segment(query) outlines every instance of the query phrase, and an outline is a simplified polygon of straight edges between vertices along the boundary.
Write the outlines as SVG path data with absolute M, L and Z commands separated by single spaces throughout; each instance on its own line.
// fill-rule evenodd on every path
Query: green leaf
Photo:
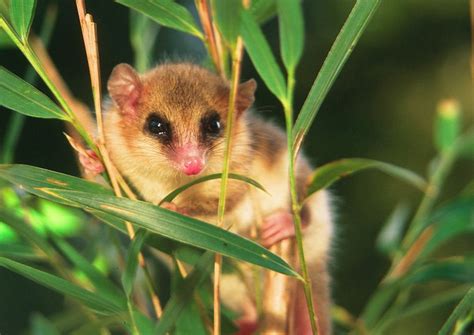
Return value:
M 264 23 L 276 15 L 277 11 L 277 7 L 276 0 L 253 0 L 249 9 L 256 21 L 260 24 Z
M 406 169 L 390 164 L 374 160 L 355 158 L 350 159 L 343 159 L 326 164 L 316 169 L 310 178 L 310 181 L 307 192 L 307 197 L 316 192 L 331 185 L 338 180 L 357 172 L 370 168 L 379 170 L 387 174 L 400 179 L 422 190 L 426 189 L 426 184 L 425 180 L 416 174 Z
M 300 276 L 288 264 L 279 257 L 252 241 L 207 223 L 158 207 L 146 202 L 130 200 L 113 196 L 97 195 L 83 192 L 48 189 L 47 193 L 54 194 L 60 199 L 67 199 L 88 209 L 92 209 L 108 213 L 133 223 L 138 227 L 142 228 L 154 233 L 197 247 L 264 267 L 291 276 Z
M 139 227 L 174 240 L 218 253 L 264 267 L 288 275 L 299 277 L 297 273 L 282 259 L 256 243 L 240 236 L 201 221 L 140 201 L 134 201 L 109 195 L 111 191 L 95 183 L 88 182 L 82 179 L 30 166 L 16 165 L 0 165 L 0 178 L 4 179 L 19 185 L 26 191 L 47 199 L 74 206 L 105 213 L 132 222 Z
M 4 106 L 22 114 L 34 117 L 43 118 L 54 118 L 64 120 L 68 120 L 67 115 L 45 95 L 39 91 L 34 87 L 8 71 L 2 66 L 0 66 L 0 106 Z
M 305 135 L 308 131 L 323 101 L 341 70 L 354 48 L 379 4 L 381 0 L 358 0 L 341 30 L 326 58 L 321 69 L 299 114 L 294 126 L 293 135 L 293 141 L 296 153 L 297 152 Z
M 98 291 L 96 292 L 91 292 L 80 287 L 54 275 L 8 259 L 0 257 L 0 266 L 17 273 L 27 278 L 62 294 L 67 295 L 82 303 L 99 314 L 107 315 L 120 313 L 127 309 L 126 303 L 118 304 L 109 300 L 109 298 Z
M 60 335 L 60 332 L 56 328 L 53 323 L 40 314 L 35 313 L 32 318 L 31 321 L 31 335 Z
M 214 257 L 212 253 L 206 252 L 201 258 L 192 271 L 181 283 L 166 305 L 164 311 L 154 334 L 159 335 L 164 335 L 172 329 L 184 309 L 193 299 L 193 293 L 196 287 L 203 283 L 205 279 L 207 279 L 213 265 Z
M 46 239 L 35 231 L 32 226 L 28 224 L 24 221 L 9 211 L 4 209 L 0 209 L 0 220 L 4 222 L 23 238 L 31 245 L 36 247 L 42 251 L 46 255 L 51 258 L 56 256 L 56 252 Z
M 138 11 L 164 26 L 178 30 L 195 36 L 201 39 L 204 39 L 202 33 L 198 27 L 189 11 L 183 6 L 171 0 L 115 0 L 119 3 Z
M 36 4 L 36 0 L 11 0 L 10 3 L 10 14 L 11 22 L 16 31 L 19 35 L 25 44 L 26 43 L 29 33 Z
M 235 49 L 236 44 L 239 33 L 241 21 L 242 4 L 242 0 L 213 0 L 212 5 L 215 21 L 223 38 L 227 43 L 232 51 Z
M 171 202 L 181 193 L 191 187 L 197 184 L 207 181 L 216 179 L 220 179 L 222 176 L 221 172 L 216 174 L 213 174 L 201 177 L 194 180 L 182 186 L 171 192 L 160 201 L 160 205 L 166 202 Z M 229 178 L 242 181 L 247 183 L 265 192 L 267 192 L 262 185 L 258 182 L 252 179 L 242 175 L 233 173 L 229 173 Z
M 21 244 L 2 244 L 0 248 L 0 256 L 11 259 L 16 259 L 20 261 L 25 260 L 30 260 L 35 261 L 45 259 L 37 253 L 35 249 L 30 246 Z
M 108 296 L 109 299 L 119 305 L 123 302 L 124 298 L 123 293 L 92 264 L 80 254 L 70 245 L 65 240 L 57 238 L 53 238 L 57 246 L 74 265 L 79 270 L 86 275 L 96 290 Z
M 429 217 L 423 225 L 423 229 L 431 225 L 435 228 L 430 238 L 419 254 L 417 258 L 422 259 L 428 255 L 445 242 L 459 235 L 469 233 L 474 233 L 474 195 L 461 197 L 437 210 Z
M 404 230 L 408 221 L 410 213 L 410 209 L 406 204 L 402 203 L 397 206 L 388 219 L 385 223 L 378 235 L 376 242 L 376 246 L 378 250 L 384 254 L 388 255 L 392 255 L 398 248 L 402 239 Z
M 448 335 L 453 327 L 455 323 L 458 319 L 462 318 L 464 314 L 465 314 L 472 310 L 474 305 L 474 287 L 472 287 L 466 294 L 454 310 L 447 320 L 438 333 L 438 335 Z
M 6 32 L 2 30 L 0 30 L 0 49 L 13 48 L 15 45 Z
M 418 268 L 406 276 L 402 281 L 406 284 L 423 283 L 434 280 L 446 280 L 451 281 L 473 283 L 474 281 L 474 257 L 460 257 L 444 260 L 431 262 Z
M 141 13 L 134 11 L 130 11 L 130 39 L 134 54 L 134 67 L 139 73 L 143 73 L 150 68 L 150 62 L 153 57 L 152 52 L 155 45 L 155 41 L 160 30 L 160 25 L 150 19 Z
M 460 108 L 458 102 L 454 100 L 445 100 L 440 103 L 438 107 L 437 115 L 435 125 L 435 143 L 439 151 L 444 151 L 448 149 L 453 146 L 459 134 L 461 125 L 460 114 Z
M 304 45 L 304 22 L 300 2 L 295 0 L 277 0 L 278 10 L 280 45 L 280 51 L 283 62 L 288 72 L 293 73 L 299 61 L 300 61 Z
M 141 249 L 147 237 L 147 231 L 140 228 L 136 233 L 134 238 L 129 247 L 128 252 L 125 270 L 122 275 L 122 284 L 125 292 L 127 296 L 130 296 L 135 278 L 138 262 L 138 257 Z
M 241 14 L 242 19 L 241 34 L 243 38 L 246 49 L 257 71 L 270 91 L 281 101 L 286 101 L 286 86 L 284 77 L 273 55 L 269 45 L 256 21 L 248 11 L 244 10 Z

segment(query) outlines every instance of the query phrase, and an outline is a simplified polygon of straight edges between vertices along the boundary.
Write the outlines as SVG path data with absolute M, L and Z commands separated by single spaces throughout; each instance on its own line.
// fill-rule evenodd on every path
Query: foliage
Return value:
M 239 46 L 241 42 L 266 86 L 280 101 L 284 111 L 289 152 L 291 192 L 297 243 L 302 270 L 300 274 L 279 257 L 257 244 L 219 227 L 134 199 L 126 199 L 106 186 L 40 168 L 10 163 L 17 140 L 8 140 L 20 134 L 22 128 L 12 121 L 13 134 L 7 134 L 4 159 L 0 169 L 0 221 L 0 266 L 71 298 L 68 309 L 79 312 L 74 326 L 79 334 L 119 329 L 136 334 L 182 332 L 186 328 L 176 326 L 179 319 L 194 324 L 193 329 L 208 329 L 208 315 L 212 309 L 207 284 L 215 253 L 295 277 L 303 281 L 310 314 L 314 314 L 302 243 L 300 210 L 304 201 L 296 196 L 295 159 L 323 101 L 379 5 L 380 0 L 358 0 L 341 29 L 295 121 L 294 106 L 295 72 L 304 49 L 304 29 L 301 3 L 290 0 L 253 0 L 249 9 L 245 2 L 213 0 L 210 7 L 223 42 L 218 49 L 206 29 L 205 20 L 198 24 L 188 8 L 170 0 L 116 0 L 134 11 L 131 19 L 130 36 L 139 68 L 146 68 L 154 44 L 143 36 L 155 38 L 160 29 L 152 21 L 195 37 L 203 42 L 215 67 L 225 75 L 230 63 L 232 76 L 238 80 Z M 473 320 L 473 258 L 469 254 L 450 259 L 438 258 L 433 254 L 443 243 L 457 236 L 474 232 L 474 191 L 471 186 L 445 204 L 438 204 L 443 185 L 455 161 L 474 153 L 474 130 L 462 133 L 459 107 L 453 100 L 440 104 L 435 132 L 435 143 L 438 153 L 426 181 L 415 173 L 388 163 L 362 158 L 346 159 L 326 164 L 315 170 L 308 182 L 308 196 L 357 171 L 374 168 L 409 183 L 424 192 L 422 200 L 412 218 L 408 209 L 398 209 L 383 228 L 377 241 L 377 247 L 391 262 L 390 268 L 358 318 L 353 317 L 340 306 L 334 314 L 335 321 L 354 333 L 384 334 L 398 319 L 431 309 L 433 296 L 416 302 L 411 299 L 411 293 L 419 284 L 443 280 L 452 283 L 454 289 L 439 293 L 442 302 L 460 301 L 439 334 L 460 333 Z M 23 54 L 53 95 L 52 99 L 31 84 L 4 68 L 0 67 L 0 105 L 30 117 L 57 119 L 69 123 L 98 154 L 102 153 L 78 119 L 70 105 L 48 74 L 33 42 L 36 37 L 31 30 L 36 4 L 33 0 L 11 1 L 8 11 L 0 11 L 0 47 L 11 47 L 13 43 Z M 173 275 L 175 286 L 159 320 L 148 313 L 149 306 L 156 296 L 150 272 L 143 265 L 144 252 L 153 249 L 168 253 L 175 262 L 186 261 L 192 270 L 186 274 L 177 271 Z M 224 185 L 228 177 L 261 189 L 261 184 L 244 176 L 229 173 L 224 166 L 223 174 L 205 176 L 179 188 L 162 200 L 169 201 L 190 186 L 221 177 Z M 261 28 L 264 22 L 276 16 L 279 21 L 280 53 L 283 71 Z M 96 238 L 86 257 L 73 242 L 87 229 L 106 231 L 108 238 Z M 56 334 L 60 324 L 38 315 L 32 321 L 32 332 Z M 99 250 L 110 241 L 119 265 L 115 271 L 113 257 L 106 258 L 105 265 L 98 261 Z M 128 231 L 132 241 L 124 248 L 117 235 Z M 92 228 L 92 216 L 108 225 Z M 200 2 L 195 1 L 202 20 L 206 13 Z M 224 323 L 235 317 L 223 311 Z M 130 222 L 137 231 L 130 235 Z M 77 207 L 91 214 L 87 218 Z M 104 180 L 114 179 L 109 173 Z M 145 295 L 149 301 L 137 298 Z

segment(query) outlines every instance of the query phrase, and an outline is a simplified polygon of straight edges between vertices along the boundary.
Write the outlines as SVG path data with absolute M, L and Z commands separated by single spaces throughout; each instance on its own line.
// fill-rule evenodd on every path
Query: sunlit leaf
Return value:
M 204 39 L 202 33 L 196 24 L 191 14 L 185 7 L 171 0 L 115 0 L 119 3 L 138 11 L 154 20 L 164 26 L 178 30 L 195 36 L 201 39 Z
M 448 335 L 453 327 L 456 321 L 461 318 L 461 317 L 472 309 L 474 305 L 474 287 L 472 287 L 466 294 L 457 306 L 444 324 L 441 329 L 438 333 L 438 335 Z
M 280 51 L 284 65 L 289 72 L 293 72 L 301 57 L 304 45 L 304 25 L 302 11 L 300 2 L 295 0 L 277 0 L 278 10 L 280 45 Z
M 0 66 L 0 106 L 3 106 L 25 115 L 41 118 L 57 118 L 55 119 L 69 120 L 65 113 L 45 95 L 29 84 L 8 71 L 2 66 Z
M 288 264 L 279 257 L 252 241 L 212 225 L 153 205 L 149 203 L 120 198 L 114 196 L 98 195 L 83 192 L 60 190 L 45 190 L 51 194 L 55 194 L 61 199 L 67 199 L 82 206 L 108 213 L 134 223 L 138 227 L 163 236 L 207 250 L 213 251 L 223 255 L 259 265 L 284 274 L 295 276 L 299 276 Z
M 354 48 L 379 4 L 381 0 L 358 0 L 337 37 L 316 78 L 294 125 L 293 138 L 294 146 L 297 152 L 301 144 L 304 137 L 310 128 L 321 105 L 331 87 Z
M 253 17 L 250 12 L 245 10 L 241 12 L 242 20 L 241 33 L 244 41 L 245 47 L 256 69 L 270 91 L 281 100 L 286 100 L 286 84 L 281 70 L 276 61 L 268 43 L 260 28 Z
M 220 179 L 222 176 L 221 172 L 216 174 L 213 174 L 201 177 L 194 180 L 182 186 L 171 192 L 160 201 L 160 204 L 167 202 L 171 202 L 181 193 L 191 187 L 197 184 L 207 181 L 216 179 Z M 247 183 L 265 192 L 267 192 L 262 185 L 256 181 L 252 179 L 242 175 L 233 173 L 229 173 L 229 178 L 242 181 Z
M 299 276 L 286 262 L 263 247 L 254 242 L 215 226 L 141 201 L 134 201 L 109 195 L 110 191 L 97 184 L 85 181 L 79 178 L 29 166 L 15 165 L 0 165 L 0 178 L 4 179 L 19 185 L 27 191 L 41 197 L 73 206 L 105 213 L 132 222 L 139 227 L 160 235 L 188 244 L 258 265 L 292 276 Z
M 9 48 L 13 48 L 15 45 L 6 32 L 1 29 L 0 30 L 0 49 Z
M 11 0 L 10 3 L 10 16 L 11 22 L 16 31 L 20 37 L 23 41 L 25 43 L 28 37 L 31 25 L 36 4 L 36 0 Z
M 316 169 L 311 176 L 307 192 L 307 197 L 320 190 L 328 187 L 341 178 L 346 177 L 356 172 L 368 169 L 376 169 L 387 174 L 400 179 L 422 190 L 426 188 L 426 183 L 423 178 L 412 172 L 406 169 L 387 163 L 368 159 L 353 158 L 349 159 L 343 159 L 326 164 Z
M 54 275 L 8 259 L 0 257 L 0 266 L 17 273 L 27 278 L 62 294 L 67 295 L 79 301 L 99 314 L 109 315 L 119 313 L 127 309 L 126 304 L 123 300 L 122 304 L 117 304 L 109 299 L 100 292 L 91 292 Z
M 64 240 L 59 238 L 55 238 L 54 240 L 57 246 L 62 252 L 72 263 L 76 268 L 86 275 L 86 276 L 94 286 L 96 290 L 106 295 L 113 301 L 117 304 L 123 302 L 124 297 L 122 292 L 93 265 L 78 252 L 68 243 Z
M 215 21 L 219 28 L 220 33 L 231 49 L 234 49 L 236 44 L 237 38 L 239 34 L 241 20 L 242 2 L 241 0 L 214 0 L 212 1 L 215 17 Z
M 128 253 L 127 257 L 125 270 L 122 275 L 122 284 L 125 292 L 128 297 L 131 294 L 135 277 L 138 264 L 138 259 L 140 251 L 147 237 L 147 231 L 140 228 L 136 233 L 128 249 Z

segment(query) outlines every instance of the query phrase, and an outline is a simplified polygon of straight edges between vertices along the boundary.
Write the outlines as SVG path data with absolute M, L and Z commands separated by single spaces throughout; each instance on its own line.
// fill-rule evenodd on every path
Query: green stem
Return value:
M 316 323 L 311 282 L 305 259 L 303 244 L 302 227 L 301 212 L 300 214 L 301 208 L 298 197 L 295 166 L 296 160 L 293 144 L 293 96 L 295 80 L 294 77 L 294 70 L 288 70 L 288 78 L 287 99 L 282 102 L 284 108 L 288 148 L 290 188 L 291 200 L 291 204 L 294 221 L 296 241 L 299 261 L 304 281 L 304 292 L 310 318 L 311 326 L 313 334 L 317 334 L 317 327 Z

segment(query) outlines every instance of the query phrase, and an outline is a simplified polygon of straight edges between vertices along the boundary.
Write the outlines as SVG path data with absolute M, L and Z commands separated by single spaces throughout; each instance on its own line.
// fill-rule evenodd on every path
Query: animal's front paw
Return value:
M 295 236 L 295 233 L 292 214 L 285 210 L 280 210 L 264 218 L 261 233 L 261 242 L 263 246 L 267 247 L 267 248 L 284 239 Z
M 188 215 L 189 213 L 189 211 L 184 207 L 177 206 L 175 203 L 171 202 L 163 202 L 160 206 L 160 207 L 176 212 L 184 215 Z
M 81 164 L 84 168 L 87 174 L 94 176 L 95 176 L 100 174 L 105 171 L 104 166 L 99 158 L 93 150 L 87 150 L 83 151 L 80 151 L 78 155 L 79 155 L 79 160 Z

